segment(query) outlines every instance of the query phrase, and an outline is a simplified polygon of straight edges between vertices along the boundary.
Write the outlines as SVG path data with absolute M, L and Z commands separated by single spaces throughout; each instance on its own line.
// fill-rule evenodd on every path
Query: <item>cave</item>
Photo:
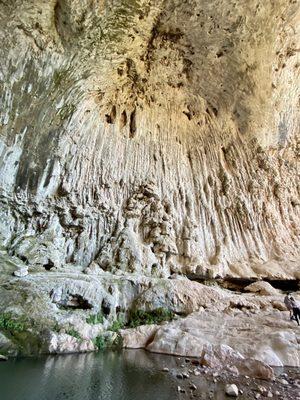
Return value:
M 243 292 L 245 287 L 255 282 L 268 282 L 273 287 L 280 290 L 285 293 L 290 293 L 299 291 L 299 285 L 300 281 L 295 279 L 289 279 L 285 280 L 279 279 L 271 279 L 265 278 L 258 280 L 254 279 L 232 278 L 226 278 L 221 280 L 216 280 L 220 285 L 230 290 Z
M 89 301 L 82 296 L 83 295 L 75 294 L 70 294 L 65 306 L 68 307 L 75 309 L 88 310 L 93 308 L 93 307 L 89 302 Z
M 300 70 L 299 33 L 300 9 L 298 0 L 209 0 L 48 0 L 0 1 L 1 64 L 0 81 L 0 352 L 15 356 L 93 352 L 122 342 L 124 348 L 137 347 L 153 353 L 198 358 L 200 375 L 204 364 L 214 380 L 212 360 L 217 360 L 220 383 L 211 381 L 216 396 L 229 383 L 222 380 L 227 373 L 235 381 L 231 371 L 237 371 L 246 398 L 255 395 L 254 379 L 265 378 L 266 393 L 283 398 L 285 386 L 291 399 L 297 398 L 293 372 L 275 379 L 274 367 L 300 367 L 298 319 L 290 319 L 290 311 L 298 310 L 300 270 L 299 102 Z M 133 311 L 146 315 L 147 324 L 128 327 L 120 318 Z M 121 361 L 120 373 L 111 375 L 125 378 L 123 387 L 131 387 Z M 169 370 L 173 376 L 185 374 L 175 362 Z M 85 375 L 78 362 L 73 363 L 80 373 L 68 377 L 73 388 L 73 378 Z M 191 389 L 200 399 L 199 384 L 198 388 L 180 387 L 188 395 Z M 254 283 L 259 289 L 250 293 L 244 288 Z M 92 356 L 80 364 L 90 369 Z M 248 390 L 241 376 L 251 376 Z M 43 397 L 60 398 L 54 392 Z M 279 379 L 286 379 L 289 383 L 280 385 Z M 79 379 L 83 386 L 91 380 Z M 141 382 L 147 396 L 147 383 Z

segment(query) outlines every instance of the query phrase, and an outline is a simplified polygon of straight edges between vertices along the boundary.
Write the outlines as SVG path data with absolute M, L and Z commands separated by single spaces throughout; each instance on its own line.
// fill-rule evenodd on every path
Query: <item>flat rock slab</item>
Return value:
M 244 357 L 254 359 L 273 366 L 300 366 L 300 328 L 294 323 L 288 320 L 286 314 L 278 311 L 262 312 L 258 314 L 245 314 L 236 310 L 232 313 L 203 311 L 193 313 L 187 317 L 158 327 L 152 341 L 149 334 L 146 349 L 153 352 L 192 357 L 201 357 L 204 347 L 211 345 L 215 346 L 226 345 L 238 352 Z M 126 338 L 129 334 L 134 343 L 134 336 L 140 335 L 142 330 L 145 335 L 147 330 L 140 327 L 138 331 L 134 328 L 126 332 Z M 147 343 L 147 338 L 143 336 L 143 342 Z M 153 336 L 154 326 L 150 331 Z

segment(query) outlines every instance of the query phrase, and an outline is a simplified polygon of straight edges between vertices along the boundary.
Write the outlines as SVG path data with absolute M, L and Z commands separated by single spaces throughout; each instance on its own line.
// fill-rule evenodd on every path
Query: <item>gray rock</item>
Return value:
M 283 379 L 278 379 L 277 382 L 283 385 L 288 385 L 289 383 L 287 380 Z
M 28 274 L 28 268 L 21 268 L 19 269 L 18 269 L 13 272 L 14 276 L 22 278 L 23 277 L 27 276 Z
M 229 396 L 234 397 L 238 397 L 239 393 L 239 391 L 238 387 L 234 384 L 227 384 L 225 388 L 225 393 Z

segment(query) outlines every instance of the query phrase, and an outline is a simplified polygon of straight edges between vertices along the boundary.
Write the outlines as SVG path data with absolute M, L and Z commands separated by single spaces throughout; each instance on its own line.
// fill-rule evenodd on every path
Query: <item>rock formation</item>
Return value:
M 42 266 L 47 270 L 68 264 L 86 267 L 94 260 L 104 270 L 134 272 L 146 275 L 168 276 L 172 272 L 214 276 L 251 276 L 272 274 L 274 263 L 280 277 L 295 276 L 297 264 L 292 263 L 299 255 L 299 191 L 296 175 L 298 149 L 296 139 L 299 123 L 298 84 L 299 70 L 297 21 L 299 17 L 299 1 L 258 2 L 214 0 L 210 2 L 180 1 L 117 0 L 112 4 L 99 0 L 16 1 L 1 3 L 1 140 L 0 144 L 1 220 L 1 240 L 6 249 L 32 267 Z M 264 266 L 270 260 L 273 267 Z
M 151 280 L 187 275 L 191 278 L 208 279 L 228 277 L 243 278 L 299 279 L 299 185 L 297 178 L 299 111 L 299 2 L 295 0 L 236 1 L 154 0 L 48 0 L 15 0 L 0 2 L 1 67 L 0 154 L 0 242 L 2 311 L 19 304 L 40 316 L 42 303 L 47 317 L 42 325 L 49 327 L 50 314 L 59 320 L 63 308 L 102 311 L 113 319 L 119 311 L 125 312 L 145 289 L 151 288 Z

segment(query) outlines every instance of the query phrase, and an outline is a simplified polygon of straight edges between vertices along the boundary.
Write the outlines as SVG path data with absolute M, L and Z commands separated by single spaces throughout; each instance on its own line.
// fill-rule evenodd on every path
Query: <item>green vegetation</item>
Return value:
M 92 325 L 98 324 L 102 324 L 104 320 L 104 317 L 102 313 L 100 311 L 99 313 L 91 315 L 86 318 L 86 322 L 89 324 L 94 324 Z
M 104 350 L 107 346 L 107 340 L 104 336 L 100 335 L 96 337 L 93 341 L 93 342 L 98 349 L 99 350 Z
M 125 324 L 124 318 L 120 317 L 119 317 L 114 321 L 113 321 L 112 325 L 107 329 L 114 332 L 118 332 L 120 329 L 124 328 Z
M 25 331 L 27 326 L 28 326 L 28 322 L 26 318 L 23 316 L 19 317 L 10 313 L 3 313 L 1 314 L 0 315 L 0 329 L 11 332 L 12 333 L 17 332 L 21 332 Z
M 79 340 L 81 340 L 82 339 L 79 333 L 74 328 L 70 328 L 70 329 L 66 331 L 67 334 L 74 337 Z
M 93 342 L 98 349 L 98 350 L 113 349 L 121 348 L 122 346 L 122 339 L 120 334 L 115 333 L 111 335 L 107 334 L 101 335 L 98 335 L 93 341 Z
M 55 322 L 52 328 L 53 331 L 59 333 L 61 328 L 59 324 L 56 322 Z
M 141 325 L 158 324 L 164 321 L 170 321 L 175 318 L 175 314 L 171 311 L 167 309 L 161 308 L 157 308 L 156 310 L 150 311 L 137 310 L 130 313 L 128 324 L 129 327 L 133 328 Z

